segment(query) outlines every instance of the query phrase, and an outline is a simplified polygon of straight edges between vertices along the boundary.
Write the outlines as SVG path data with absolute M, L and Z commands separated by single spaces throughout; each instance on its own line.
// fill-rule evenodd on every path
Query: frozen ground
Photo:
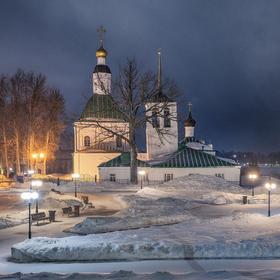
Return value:
M 158 272 L 150 274 L 138 274 L 128 271 L 122 271 L 106 274 L 79 274 L 81 273 L 69 274 L 64 275 L 62 274 L 47 273 L 33 274 L 24 274 L 18 273 L 10 275 L 6 275 L 0 276 L 0 280 L 14 280 L 19 279 L 26 280 L 31 279 L 35 280 L 40 279 L 49 279 L 56 280 L 60 279 L 75 280 L 120 280 L 118 279 L 127 280 L 170 280 L 183 280 L 187 279 L 192 280 L 219 279 L 249 280 L 266 279 L 279 279 L 280 275 L 279 271 L 269 270 L 243 271 L 228 271 L 220 270 L 222 271 L 198 272 L 193 272 L 185 274 L 173 274 L 166 272 Z
M 62 238 L 53 238 L 39 237 L 14 245 L 12 249 L 13 257 L 21 261 L 77 261 L 152 259 L 216 258 L 271 258 L 280 257 L 280 214 L 279 194 L 273 194 L 273 217 L 266 218 L 266 195 L 259 192 L 250 205 L 241 205 L 242 196 L 249 191 L 227 182 L 222 179 L 209 176 L 193 175 L 153 187 L 145 188 L 134 195 L 128 195 L 121 197 L 128 206 L 114 216 L 88 218 L 70 229 L 71 233 L 89 234 L 85 236 L 73 236 Z

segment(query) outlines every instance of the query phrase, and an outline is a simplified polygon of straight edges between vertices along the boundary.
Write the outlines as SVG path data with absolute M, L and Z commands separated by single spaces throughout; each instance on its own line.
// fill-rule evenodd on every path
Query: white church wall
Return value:
M 98 180 L 99 178 L 99 174 L 98 167 L 101 163 L 106 162 L 120 155 L 120 153 L 83 153 L 75 152 L 73 155 L 73 165 L 74 173 L 78 173 L 83 177 L 91 177 L 94 179 L 96 175 Z
M 159 116 L 159 125 L 160 129 L 166 129 L 167 133 L 164 137 L 160 137 L 157 132 L 155 127 L 153 127 L 151 123 L 147 122 L 146 125 L 146 136 L 147 154 L 148 160 L 153 159 L 161 155 L 170 153 L 175 152 L 178 148 L 178 126 L 176 116 L 177 118 L 177 107 L 175 102 L 169 104 L 170 115 L 171 127 L 164 128 L 164 118 Z M 155 103 L 151 103 L 146 105 L 147 111 L 151 106 L 155 106 Z M 151 117 L 152 113 L 150 110 L 147 114 L 148 117 Z
M 185 137 L 194 137 L 194 127 L 191 127 L 185 126 Z
M 172 174 L 173 179 L 193 174 L 216 176 L 221 177 L 228 181 L 239 182 L 240 176 L 240 167 L 236 166 L 231 167 L 226 167 L 188 168 L 151 168 L 147 167 L 143 168 L 138 168 L 138 172 L 140 169 L 146 171 L 146 177 L 151 181 L 164 181 L 165 174 Z M 101 179 L 108 180 L 110 179 L 110 174 L 115 174 L 117 180 L 121 180 L 130 179 L 130 167 L 100 167 L 99 170 Z
M 93 73 L 93 94 L 109 94 L 111 91 L 111 74 L 109 73 Z
M 76 122 L 74 131 L 75 135 L 75 151 L 83 150 L 89 148 L 84 145 L 84 139 L 87 135 L 90 139 L 90 147 L 106 147 L 117 148 L 116 136 L 112 137 L 108 137 L 108 133 L 101 128 L 97 127 L 91 123 L 80 122 Z M 128 132 L 128 124 L 121 122 L 116 122 L 99 122 L 101 126 L 103 126 L 115 131 L 118 131 L 123 133 Z M 128 144 L 122 139 L 122 144 L 123 150 L 128 150 Z

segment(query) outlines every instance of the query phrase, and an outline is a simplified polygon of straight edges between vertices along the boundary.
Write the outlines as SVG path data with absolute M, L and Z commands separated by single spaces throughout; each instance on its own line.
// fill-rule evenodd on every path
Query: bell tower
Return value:
M 107 51 L 105 49 L 103 45 L 104 37 L 104 35 L 106 31 L 104 27 L 100 26 L 97 30 L 97 31 L 99 35 L 99 47 L 96 52 L 97 63 L 94 70 L 93 75 L 92 82 L 93 80 L 93 94 L 110 94 L 111 90 L 111 73 L 110 69 L 106 64 Z
M 171 153 L 177 151 L 178 147 L 178 136 L 177 113 L 177 106 L 176 102 L 163 93 L 162 80 L 162 71 L 161 54 L 161 50 L 158 50 L 157 54 L 158 58 L 157 81 L 157 92 L 154 96 L 150 102 L 145 105 L 146 109 L 146 114 L 149 121 L 146 122 L 146 135 L 147 157 L 150 160 L 155 159 L 163 155 Z

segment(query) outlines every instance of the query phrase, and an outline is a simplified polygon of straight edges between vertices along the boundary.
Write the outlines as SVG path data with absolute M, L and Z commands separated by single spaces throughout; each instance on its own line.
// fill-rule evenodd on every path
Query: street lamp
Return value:
M 39 192 L 33 192 L 31 188 L 29 191 L 30 192 L 24 192 L 21 194 L 21 198 L 26 201 L 28 202 L 29 220 L 29 224 L 28 237 L 30 240 L 32 235 L 31 232 L 31 222 L 32 224 L 31 217 L 31 204 L 33 200 L 37 200 L 39 196 L 38 193 Z
M 80 174 L 76 173 L 74 173 L 71 175 L 74 180 L 75 188 L 75 197 L 77 197 L 77 179 L 80 178 Z
M 40 180 L 33 180 L 35 181 L 31 181 L 31 188 L 32 186 L 31 190 L 34 186 L 35 187 L 37 188 L 37 194 L 38 192 L 38 188 L 42 186 L 43 182 Z M 38 199 L 36 199 L 36 213 L 38 213 L 39 206 L 38 203 Z
M 265 184 L 265 186 L 268 190 L 268 217 L 272 216 L 271 215 L 271 211 L 270 207 L 271 203 L 271 191 L 276 188 L 276 184 L 274 183 L 269 182 Z
M 254 195 L 255 180 L 259 177 L 257 176 L 259 175 L 251 173 L 250 175 L 249 173 L 249 178 L 252 182 L 251 188 L 252 194 L 253 197 Z
M 140 175 L 141 186 L 141 190 L 143 186 L 143 178 L 145 175 L 146 174 L 145 170 L 141 170 L 137 173 Z

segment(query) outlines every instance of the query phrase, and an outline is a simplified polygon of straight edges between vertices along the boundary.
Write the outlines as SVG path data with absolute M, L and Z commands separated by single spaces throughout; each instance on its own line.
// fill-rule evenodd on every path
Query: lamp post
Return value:
M 28 237 L 30 240 L 32 236 L 31 229 L 31 222 L 32 224 L 31 217 L 31 204 L 33 200 L 37 200 L 39 195 L 38 196 L 38 192 L 33 192 L 31 188 L 29 191 L 30 192 L 24 192 L 21 194 L 21 198 L 26 201 L 28 202 L 28 214 L 29 222 L 28 233 Z
M 71 175 L 74 180 L 75 188 L 75 197 L 77 197 L 77 179 L 80 178 L 80 174 L 76 173 L 74 173 Z
M 38 192 L 38 188 L 42 186 L 43 182 L 40 180 L 33 180 L 35 181 L 31 181 L 31 186 L 32 188 L 35 187 L 37 188 L 37 194 Z M 36 207 L 35 205 L 36 209 L 35 212 L 38 213 L 39 206 L 38 203 L 38 199 L 36 199 Z
M 251 188 L 252 194 L 253 197 L 254 195 L 255 180 L 259 177 L 257 176 L 259 175 L 251 173 L 250 175 L 249 173 L 249 178 L 252 182 Z
M 276 188 L 276 184 L 274 183 L 269 182 L 265 184 L 266 189 L 267 187 L 268 193 L 268 217 L 272 216 L 271 215 L 271 191 Z
M 143 184 L 143 177 L 144 177 L 146 173 L 145 170 L 141 170 L 137 173 L 140 175 L 141 188 L 142 190 Z

